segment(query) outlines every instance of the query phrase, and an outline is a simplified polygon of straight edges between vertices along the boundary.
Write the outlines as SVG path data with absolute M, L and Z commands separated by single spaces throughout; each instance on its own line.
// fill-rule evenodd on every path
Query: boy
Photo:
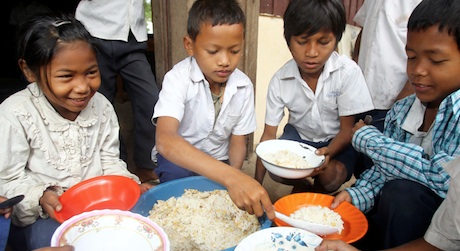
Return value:
M 184 44 L 189 57 L 178 63 L 165 76 L 159 100 L 155 108 L 153 119 L 157 126 L 156 146 L 151 157 L 157 159 L 158 166 L 156 170 L 161 183 L 176 179 L 200 174 L 207 177 L 223 185 L 228 189 L 230 196 L 238 207 L 258 216 L 263 214 L 262 204 L 269 218 L 274 219 L 273 207 L 265 189 L 253 179 L 240 171 L 246 156 L 246 137 L 256 129 L 253 86 L 249 78 L 236 68 L 243 51 L 245 16 L 236 0 L 198 0 L 192 6 L 189 12 L 187 34 L 184 38 Z
M 374 166 L 362 174 L 353 187 L 342 192 L 334 198 L 333 208 L 343 201 L 351 202 L 365 213 L 371 210 L 368 214 L 369 225 L 368 238 L 364 238 L 363 245 L 369 241 L 373 250 L 380 248 L 377 244 L 382 244 L 385 249 L 405 243 L 423 236 L 435 211 L 446 196 L 449 183 L 449 175 L 443 168 L 443 164 L 453 159 L 460 154 L 460 111 L 460 18 L 457 14 L 460 10 L 460 2 L 451 0 L 424 0 L 413 12 L 409 20 L 406 50 L 407 58 L 407 74 L 416 94 L 397 102 L 388 113 L 383 134 L 372 126 L 366 126 L 360 121 L 355 125 L 352 143 L 357 150 L 369 156 L 374 161 Z
M 423 238 L 418 239 L 397 247 L 386 250 L 389 251 L 417 251 L 421 250 L 425 251 L 458 250 L 460 246 L 460 208 L 458 205 L 458 201 L 460 189 L 460 170 L 458 167 L 460 164 L 460 159 L 456 158 L 444 166 L 445 169 L 451 177 L 446 199 L 442 203 L 436 211 L 429 227 Z M 358 249 L 340 240 L 323 240 L 320 246 L 315 249 L 317 251 L 358 251 Z
M 289 120 L 280 138 L 303 142 L 319 148 L 317 154 L 326 156 L 326 162 L 310 176 L 315 176 L 315 190 L 330 193 L 336 190 L 346 181 L 350 179 L 357 154 L 351 146 L 351 129 L 355 121 L 354 115 L 373 109 L 372 101 L 361 71 L 357 64 L 345 56 L 340 56 L 335 50 L 345 28 L 346 21 L 343 3 L 339 0 L 293 0 L 289 4 L 284 15 L 284 35 L 293 58 L 277 71 L 271 81 L 268 89 L 265 127 L 260 142 L 276 138 L 278 126 L 284 115 L 285 107 L 289 112 Z M 294 185 L 293 192 L 304 191 L 311 188 L 305 187 L 306 179 L 300 180 L 290 180 L 282 179 L 271 174 L 273 179 L 282 183 Z M 266 171 L 259 158 L 256 165 L 255 177 L 261 184 Z

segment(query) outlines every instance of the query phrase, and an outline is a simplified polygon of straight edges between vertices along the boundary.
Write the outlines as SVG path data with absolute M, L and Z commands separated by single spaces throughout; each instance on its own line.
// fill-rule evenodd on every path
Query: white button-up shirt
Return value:
M 335 137 L 340 128 L 339 116 L 346 116 L 358 114 L 373 109 L 373 104 L 363 76 L 361 70 L 354 61 L 343 55 L 333 52 L 327 61 L 317 83 L 317 87 L 314 93 L 303 79 L 302 79 L 296 62 L 292 59 L 276 72 L 270 82 L 268 89 L 265 123 L 270 126 L 278 126 L 284 116 L 284 109 L 287 108 L 289 113 L 288 123 L 293 125 L 299 133 L 302 139 L 315 142 L 326 141 Z
M 374 103 L 375 109 L 388 110 L 394 103 L 396 98 L 401 91 L 407 81 L 406 66 L 407 58 L 405 50 L 407 33 L 407 22 L 413 10 L 422 0 L 366 0 L 353 19 L 356 23 L 363 27 L 361 39 L 358 63 L 362 70 L 369 88 Z
M 253 132 L 256 128 L 256 123 L 254 105 L 254 94 L 253 85 L 250 79 L 243 73 L 237 69 L 230 75 L 225 88 L 221 110 L 215 124 L 215 111 L 209 84 L 193 57 L 189 57 L 176 64 L 165 76 L 159 98 L 154 110 L 153 121 L 159 117 L 165 116 L 172 117 L 180 121 L 178 133 L 187 141 L 198 149 L 219 160 L 223 160 L 228 159 L 228 154 L 229 142 L 231 135 L 246 135 Z M 156 159 L 156 149 L 154 148 L 151 158 Z
M 130 29 L 138 42 L 142 42 L 147 41 L 147 31 L 144 10 L 144 0 L 81 0 L 77 7 L 75 15 L 78 20 L 82 22 L 91 35 L 98 38 L 108 40 L 119 40 L 127 42 L 128 39 Z
M 37 84 L 33 83 L 23 90 L 11 96 L 0 105 L 0 136 L 2 140 L 0 147 L 0 195 L 10 197 L 20 194 L 25 194 L 24 200 L 15 207 L 12 221 L 17 225 L 23 226 L 34 223 L 39 215 L 39 200 L 47 187 L 56 185 L 66 189 L 86 179 L 103 175 L 121 175 L 129 177 L 138 182 L 138 178 L 127 170 L 126 165 L 119 157 L 119 129 L 117 117 L 112 105 L 102 94 L 97 93 L 93 96 L 88 105 L 78 116 L 74 122 L 64 118 L 53 108 L 41 91 Z

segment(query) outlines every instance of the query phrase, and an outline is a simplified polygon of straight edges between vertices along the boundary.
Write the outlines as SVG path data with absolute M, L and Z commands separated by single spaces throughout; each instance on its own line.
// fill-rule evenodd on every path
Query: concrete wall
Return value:
M 271 78 L 277 70 L 285 64 L 288 60 L 292 58 L 291 54 L 287 46 L 283 33 L 283 22 L 282 18 L 265 16 L 260 16 L 259 19 L 258 40 L 257 59 L 256 91 L 255 104 L 257 120 L 257 129 L 254 134 L 254 145 L 258 144 L 264 128 L 264 123 L 265 115 L 267 87 Z M 285 118 L 278 131 L 281 132 L 284 124 L 286 123 L 287 118 Z

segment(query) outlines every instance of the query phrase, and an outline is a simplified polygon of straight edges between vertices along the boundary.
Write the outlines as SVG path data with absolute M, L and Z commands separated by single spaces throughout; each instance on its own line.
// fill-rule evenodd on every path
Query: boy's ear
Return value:
M 19 59 L 18 62 L 18 64 L 21 70 L 28 81 L 28 82 L 33 83 L 31 82 L 36 82 L 37 80 L 35 76 L 32 71 L 31 71 L 27 65 L 26 61 L 23 59 Z
M 187 35 L 185 36 L 184 36 L 183 40 L 184 46 L 186 50 L 188 55 L 191 56 L 195 55 L 194 54 L 193 49 L 193 40 Z

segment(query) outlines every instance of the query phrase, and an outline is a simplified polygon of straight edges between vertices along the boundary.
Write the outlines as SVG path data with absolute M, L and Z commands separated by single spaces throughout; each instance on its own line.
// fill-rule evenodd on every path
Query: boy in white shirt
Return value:
M 266 114 L 264 131 L 260 141 L 274 139 L 279 125 L 284 115 L 285 107 L 289 112 L 289 120 L 280 138 L 303 142 L 318 148 L 317 155 L 326 155 L 326 161 L 322 166 L 313 172 L 311 176 L 315 178 L 315 190 L 323 192 L 333 192 L 351 177 L 357 154 L 351 145 L 351 130 L 355 121 L 355 115 L 373 109 L 373 104 L 362 73 L 357 64 L 349 58 L 339 55 L 335 50 L 345 28 L 346 20 L 344 7 L 342 2 L 338 0 L 319 1 L 315 0 L 295 0 L 290 2 L 284 16 L 284 35 L 293 57 L 273 76 L 268 89 Z M 271 175 L 274 180 L 287 184 L 294 185 L 293 192 L 310 190 L 308 180 L 289 180 Z M 256 165 L 255 178 L 262 184 L 266 171 L 259 158 Z
M 236 1 L 222 0 L 215 1 L 197 0 L 189 11 L 187 34 L 184 38 L 184 45 L 190 57 L 178 63 L 165 76 L 159 100 L 155 107 L 153 121 L 157 126 L 156 144 L 151 157 L 156 158 L 158 166 L 155 171 L 159 177 L 161 183 L 194 175 L 203 175 L 225 186 L 236 205 L 240 208 L 260 216 L 264 213 L 263 206 L 269 218 L 274 219 L 273 207 L 266 191 L 258 182 L 240 171 L 246 156 L 247 135 L 253 132 L 256 128 L 253 85 L 248 77 L 236 68 L 243 52 L 245 15 Z

